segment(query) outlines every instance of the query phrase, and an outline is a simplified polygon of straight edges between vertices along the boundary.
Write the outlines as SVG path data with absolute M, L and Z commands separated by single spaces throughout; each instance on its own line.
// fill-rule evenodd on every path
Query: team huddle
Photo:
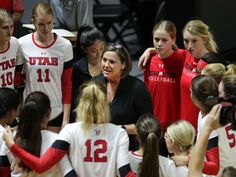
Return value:
M 162 20 L 153 27 L 153 40 L 154 48 L 147 49 L 140 58 L 139 67 L 144 70 L 144 82 L 131 75 L 132 63 L 131 56 L 126 48 L 119 43 L 107 44 L 101 31 L 94 27 L 85 25 L 81 26 L 76 48 L 74 52 L 70 41 L 52 32 L 54 25 L 54 18 L 52 8 L 46 3 L 37 3 L 32 10 L 32 22 L 35 27 L 35 32 L 26 35 L 18 39 L 12 37 L 14 25 L 12 17 L 5 10 L 0 9 L 0 177 L 32 176 L 53 177 L 109 177 L 113 176 L 130 177 L 187 177 L 234 176 L 236 172 L 236 133 L 231 127 L 231 120 L 224 125 L 219 123 L 221 106 L 216 102 L 208 101 L 214 98 L 228 99 L 236 96 L 236 65 L 227 63 L 217 52 L 217 45 L 207 25 L 200 20 L 191 20 L 184 26 L 183 33 L 185 49 L 179 49 L 176 45 L 176 28 L 174 23 L 168 20 Z M 23 85 L 24 93 L 19 92 Z M 234 104 L 226 101 L 230 105 Z

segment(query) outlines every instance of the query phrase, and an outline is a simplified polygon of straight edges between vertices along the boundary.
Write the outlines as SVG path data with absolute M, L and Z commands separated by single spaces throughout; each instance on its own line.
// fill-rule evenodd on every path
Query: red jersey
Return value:
M 181 78 L 180 84 L 181 90 L 181 109 L 180 118 L 189 122 L 197 129 L 197 123 L 199 110 L 193 103 L 191 99 L 190 92 L 191 80 L 199 74 L 197 71 L 197 66 L 199 59 L 197 59 L 192 56 L 186 51 L 185 58 L 185 62 L 182 75 Z
M 165 130 L 169 125 L 175 121 L 180 118 L 180 80 L 183 68 L 184 60 L 184 51 L 179 49 L 175 50 L 170 56 L 164 59 L 160 59 L 157 54 L 151 58 L 150 62 L 145 69 L 144 76 L 144 81 L 147 88 L 152 98 L 153 106 L 154 110 L 154 114 L 158 119 L 161 125 L 162 130 Z
M 24 10 L 24 5 L 23 0 L 1 0 L 0 3 L 0 8 L 2 8 L 9 12 L 9 13 L 16 12 L 23 12 Z

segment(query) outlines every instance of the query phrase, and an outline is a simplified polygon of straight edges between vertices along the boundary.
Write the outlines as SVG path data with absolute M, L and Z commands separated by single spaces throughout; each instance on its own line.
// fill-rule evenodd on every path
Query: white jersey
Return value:
M 10 41 L 9 42 L 9 47 L 6 51 L 0 52 L 0 87 L 7 87 L 14 88 L 14 81 L 15 73 L 15 69 L 17 65 L 22 65 L 23 63 L 20 46 L 18 41 L 15 37 L 11 37 Z
M 231 125 L 229 124 L 225 126 L 216 130 L 218 133 L 219 139 L 218 143 L 219 147 L 220 163 L 220 170 L 219 174 L 221 174 L 221 173 L 225 167 L 227 167 L 232 166 L 236 168 L 236 131 L 231 130 Z
M 214 130 L 210 135 L 209 139 L 214 138 L 212 137 L 218 136 L 218 146 L 219 150 L 220 166 L 220 170 L 218 175 L 222 173 L 222 172 L 225 167 L 232 166 L 236 168 L 236 159 L 235 161 L 236 153 L 236 131 L 232 131 L 231 129 L 231 125 L 229 124 L 221 128 Z M 200 132 L 202 128 L 207 117 L 207 116 L 202 119 L 201 120 L 201 116 L 199 113 L 200 117 L 199 115 L 200 122 L 198 121 L 199 122 L 200 130 Z
M 207 115 L 203 117 L 202 116 L 201 112 L 199 112 L 198 119 L 198 123 L 197 132 L 198 130 L 197 135 L 197 139 L 198 139 L 200 134 L 202 130 L 206 120 L 208 117 L 208 115 Z M 212 131 L 209 137 L 209 139 L 211 139 L 218 136 L 218 134 L 215 129 L 214 131 Z
M 61 82 L 63 71 L 63 67 L 65 63 L 70 61 L 73 59 L 73 55 L 72 46 L 69 40 L 56 35 L 54 40 L 49 46 L 45 47 L 40 46 L 35 42 L 34 37 L 34 32 L 33 34 L 29 34 L 20 38 L 19 40 L 22 50 L 25 61 L 26 85 L 24 93 L 24 99 L 30 93 L 36 91 L 41 91 L 48 95 L 50 99 L 51 107 L 52 113 L 51 111 L 51 116 L 50 120 L 54 119 L 61 113 L 63 109 L 62 100 L 62 82 Z
M 176 177 L 188 177 L 188 171 L 189 171 L 187 166 L 178 166 L 180 167 L 176 167 Z M 215 177 L 217 176 L 210 175 L 202 174 L 203 177 Z
M 82 122 L 76 122 L 78 123 L 68 124 L 63 128 L 59 134 L 57 139 L 67 142 L 70 144 L 69 158 L 73 168 L 78 176 L 83 177 L 117 177 L 118 169 L 123 166 L 129 164 L 128 156 L 128 152 L 129 142 L 128 136 L 125 130 L 113 124 L 108 123 L 106 124 L 94 124 L 89 130 L 85 132 L 82 126 Z
M 20 177 L 24 176 L 31 177 L 60 177 L 65 176 L 68 172 L 72 170 L 72 168 L 67 155 L 65 155 L 58 163 L 52 167 L 47 171 L 41 174 L 36 174 L 36 173 L 32 171 L 28 172 L 24 171 L 23 173 L 17 173 L 11 172 L 11 177 Z M 46 130 L 41 130 L 42 140 L 41 150 L 40 155 L 43 155 L 52 144 L 55 140 L 57 136 L 57 134 L 53 132 Z M 9 160 L 11 165 L 11 169 L 17 168 L 16 167 L 16 166 L 20 161 L 19 159 L 14 157 L 7 148 L 5 144 L 6 143 L 4 143 L 1 149 L 0 154 L 1 156 L 7 154 Z
M 2 136 L 4 131 L 5 131 L 4 127 L 2 127 L 1 123 L 0 126 L 0 148 L 1 150 L 1 146 L 3 142 Z
M 179 176 L 176 175 L 176 169 L 175 165 L 173 161 L 167 158 L 160 155 L 159 156 L 159 176 L 162 177 L 182 177 L 181 175 Z M 135 154 L 135 152 L 130 151 L 129 154 L 129 158 L 130 164 L 132 171 L 138 174 L 139 170 L 139 165 L 142 161 L 142 156 Z

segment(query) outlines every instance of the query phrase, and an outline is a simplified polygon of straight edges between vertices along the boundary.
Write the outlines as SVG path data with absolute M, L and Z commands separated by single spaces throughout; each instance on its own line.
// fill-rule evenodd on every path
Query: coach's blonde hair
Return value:
M 103 84 L 97 81 L 88 81 L 83 84 L 80 88 L 80 90 L 79 103 L 76 109 L 78 120 L 82 121 L 84 126 L 84 129 L 87 130 L 94 124 L 104 123 L 108 123 L 110 118 L 109 105 L 108 107 L 106 92 L 107 94 L 106 88 Z
M 0 8 L 0 25 L 5 22 L 8 18 L 12 19 L 11 15 L 4 9 Z
M 216 43 L 212 34 L 209 30 L 209 26 L 202 21 L 200 20 L 190 20 L 185 26 L 182 32 L 187 31 L 192 35 L 196 35 L 201 37 L 206 40 L 205 46 L 208 51 L 211 52 L 215 52 L 217 53 L 218 48 Z
M 211 76 L 215 79 L 218 84 L 219 84 L 226 71 L 226 67 L 223 64 L 219 63 L 210 63 L 212 64 L 208 64 L 202 69 L 201 74 L 202 75 L 206 75 Z
M 178 146 L 180 151 L 183 152 L 189 152 L 194 142 L 195 136 L 195 130 L 193 126 L 188 122 L 184 120 L 180 120 L 173 123 L 167 128 L 167 133 L 172 141 L 174 141 Z
M 52 9 L 49 4 L 42 2 L 41 2 L 37 4 L 33 7 L 32 12 L 32 20 L 35 20 L 35 16 L 36 17 L 39 15 L 52 15 L 53 17 L 53 13 Z

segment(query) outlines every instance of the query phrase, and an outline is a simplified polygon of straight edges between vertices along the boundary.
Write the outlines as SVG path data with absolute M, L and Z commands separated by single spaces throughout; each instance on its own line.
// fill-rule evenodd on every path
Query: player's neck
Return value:
M 5 41 L 1 42 L 0 40 L 0 52 L 3 52 L 7 50 L 9 46 L 9 41 Z
M 36 42 L 40 44 L 41 45 L 45 46 L 49 45 L 53 42 L 54 38 L 54 37 L 53 33 L 49 34 L 50 35 L 43 36 L 36 32 L 35 33 L 34 38 Z
M 141 156 L 143 156 L 143 148 L 141 147 L 136 151 L 135 152 L 135 153 Z

